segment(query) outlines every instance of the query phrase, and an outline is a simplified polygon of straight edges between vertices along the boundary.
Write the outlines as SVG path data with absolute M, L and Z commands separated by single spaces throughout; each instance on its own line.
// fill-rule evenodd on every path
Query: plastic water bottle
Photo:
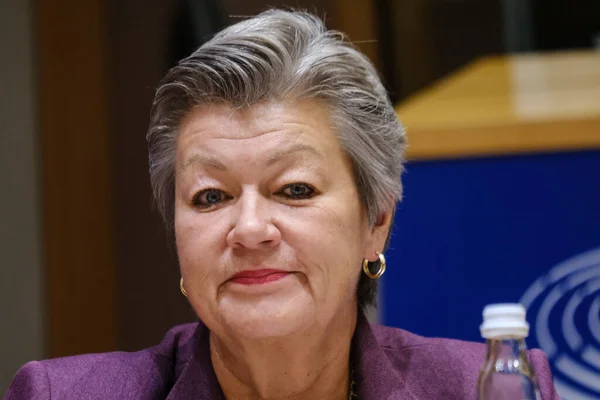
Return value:
M 541 398 L 535 375 L 527 357 L 525 340 L 529 332 L 529 326 L 525 318 L 525 308 L 519 304 L 496 304 L 485 306 L 483 313 L 483 323 L 480 328 L 482 337 L 486 339 L 487 349 L 486 359 L 480 371 L 477 390 L 479 400 L 540 400 Z

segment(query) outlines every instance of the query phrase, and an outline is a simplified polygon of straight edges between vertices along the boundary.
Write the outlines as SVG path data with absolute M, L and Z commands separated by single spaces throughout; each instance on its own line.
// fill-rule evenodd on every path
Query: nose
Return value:
M 234 224 L 227 236 L 227 243 L 233 248 L 238 248 L 257 249 L 275 247 L 281 242 L 281 234 L 278 228 L 274 225 L 268 204 L 268 199 L 264 199 L 260 194 L 255 192 L 242 195 L 235 205 L 236 210 Z

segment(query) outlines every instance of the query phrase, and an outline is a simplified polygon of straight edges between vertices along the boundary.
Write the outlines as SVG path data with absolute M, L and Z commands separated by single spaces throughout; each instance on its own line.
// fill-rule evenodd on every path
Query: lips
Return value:
M 285 277 L 291 273 L 285 271 L 273 269 L 260 269 L 258 270 L 248 270 L 242 271 L 234 275 L 230 280 L 230 282 L 239 284 L 248 285 L 255 285 L 268 283 L 276 281 L 281 279 Z

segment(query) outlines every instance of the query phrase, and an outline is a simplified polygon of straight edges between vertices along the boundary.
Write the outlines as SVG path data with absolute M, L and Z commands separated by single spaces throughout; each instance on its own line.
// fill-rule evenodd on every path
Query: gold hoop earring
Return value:
M 365 274 L 370 278 L 375 280 L 376 279 L 380 278 L 384 273 L 386 269 L 386 262 L 385 258 L 382 253 L 376 252 L 377 255 L 379 259 L 379 267 L 378 271 L 374 274 L 370 272 L 369 265 L 369 260 L 364 258 L 363 262 L 362 267 Z
M 184 287 L 183 282 L 184 282 L 182 277 L 181 276 L 180 283 L 180 290 L 182 294 L 186 297 L 187 297 L 187 293 Z

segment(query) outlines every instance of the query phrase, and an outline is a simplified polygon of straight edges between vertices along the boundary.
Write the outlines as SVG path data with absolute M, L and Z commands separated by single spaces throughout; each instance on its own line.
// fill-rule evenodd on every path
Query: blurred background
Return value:
M 85 0 L 0 0 L 0 346 L 0 393 L 4 392 L 19 366 L 30 360 L 93 352 L 141 349 L 158 343 L 170 327 L 196 318 L 180 293 L 177 259 L 150 196 L 145 135 L 153 93 L 165 71 L 221 28 L 273 5 L 306 9 L 323 17 L 329 27 L 343 31 L 374 62 L 407 129 L 411 145 L 405 179 L 405 200 L 399 207 L 376 319 L 423 335 L 478 340 L 482 306 L 494 302 L 522 302 L 527 306 L 532 330 L 529 344 L 547 351 L 562 395 L 569 399 L 600 399 L 600 0 L 306 0 L 286 1 L 242 0 Z

